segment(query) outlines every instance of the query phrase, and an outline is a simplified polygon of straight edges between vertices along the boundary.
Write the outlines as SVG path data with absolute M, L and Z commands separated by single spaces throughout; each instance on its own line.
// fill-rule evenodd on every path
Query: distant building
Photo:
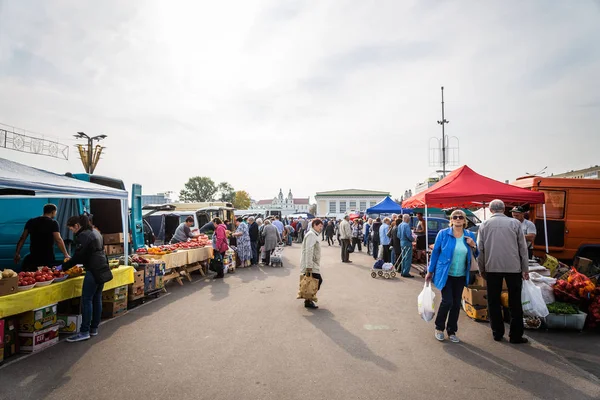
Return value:
M 287 197 L 284 197 L 282 190 L 280 189 L 278 196 L 272 199 L 255 201 L 251 204 L 251 208 L 261 210 L 281 211 L 282 216 L 296 213 L 308 213 L 310 206 L 309 198 L 294 198 L 290 189 Z
M 436 184 L 440 179 L 439 177 L 432 177 L 434 178 L 429 178 L 423 182 L 422 183 L 418 183 L 415 188 L 415 194 L 422 192 L 432 186 Z
M 170 198 L 169 193 L 157 193 L 159 194 L 151 195 L 143 195 L 141 196 L 142 200 L 142 206 L 148 205 L 151 204 L 162 204 L 171 203 L 172 199 Z
M 576 170 L 560 174 L 552 175 L 552 177 L 561 178 L 587 179 L 600 179 L 600 168 L 597 164 L 595 167 L 585 168 L 587 169 Z
M 340 190 L 321 192 L 316 193 L 315 198 L 317 205 L 317 216 L 340 216 L 350 211 L 365 211 L 369 208 L 374 206 L 391 194 L 388 192 L 354 189 L 347 189 L 345 190 Z

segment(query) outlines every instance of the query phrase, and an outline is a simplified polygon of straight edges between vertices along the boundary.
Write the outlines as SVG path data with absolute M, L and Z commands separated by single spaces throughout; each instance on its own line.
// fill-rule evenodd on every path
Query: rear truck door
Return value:
M 131 193 L 132 197 L 131 213 L 130 224 L 131 224 L 130 229 L 132 236 L 132 244 L 135 251 L 145 245 L 144 238 L 143 222 L 142 213 L 142 189 L 141 185 L 137 184 L 133 184 Z

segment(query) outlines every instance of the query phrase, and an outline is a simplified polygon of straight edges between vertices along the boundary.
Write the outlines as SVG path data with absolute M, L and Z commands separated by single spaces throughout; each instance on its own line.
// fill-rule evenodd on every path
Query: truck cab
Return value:
M 600 180 L 592 179 L 584 179 L 533 177 L 518 178 L 512 185 L 545 193 L 549 254 L 562 261 L 570 264 L 576 256 L 588 258 L 600 264 Z M 541 204 L 530 207 L 529 218 L 536 225 L 537 233 L 534 243 L 534 253 L 539 256 L 545 254 L 545 235 L 543 209 Z

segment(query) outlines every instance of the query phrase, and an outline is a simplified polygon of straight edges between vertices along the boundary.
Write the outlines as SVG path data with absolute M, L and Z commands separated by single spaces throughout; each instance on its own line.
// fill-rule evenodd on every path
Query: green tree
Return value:
M 236 193 L 234 189 L 229 183 L 225 182 L 221 182 L 217 187 L 217 191 L 218 193 L 217 197 L 219 201 L 233 203 L 235 199 L 235 195 Z
M 217 191 L 217 187 L 212 179 L 208 177 L 203 177 L 197 176 L 189 179 L 182 191 L 181 189 L 179 196 L 181 201 L 186 202 L 204 202 L 213 201 Z
M 317 206 L 316 204 L 312 204 L 309 209 L 309 213 L 316 216 L 317 212 Z
M 234 208 L 241 210 L 246 210 L 250 207 L 251 201 L 249 193 L 243 190 L 240 190 L 235 192 L 233 203 Z

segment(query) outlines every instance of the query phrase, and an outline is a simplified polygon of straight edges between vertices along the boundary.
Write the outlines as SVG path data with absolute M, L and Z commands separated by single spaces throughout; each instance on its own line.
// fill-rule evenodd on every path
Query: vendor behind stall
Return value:
M 69 258 L 69 254 L 66 249 L 64 242 L 60 234 L 59 224 L 55 221 L 57 213 L 57 207 L 53 204 L 46 204 L 43 209 L 43 215 L 32 219 L 28 220 L 16 248 L 16 252 L 14 258 L 15 264 L 19 264 L 21 260 L 20 252 L 28 236 L 30 236 L 30 253 L 23 261 L 22 271 L 29 272 L 36 271 L 38 266 L 55 266 L 54 243 L 58 245 L 59 249 L 64 255 L 65 259 Z
M 170 243 L 172 244 L 189 241 L 187 240 L 196 236 L 190 231 L 194 223 L 194 217 L 190 216 L 186 218 L 185 222 L 180 224 L 176 230 L 172 238 Z

